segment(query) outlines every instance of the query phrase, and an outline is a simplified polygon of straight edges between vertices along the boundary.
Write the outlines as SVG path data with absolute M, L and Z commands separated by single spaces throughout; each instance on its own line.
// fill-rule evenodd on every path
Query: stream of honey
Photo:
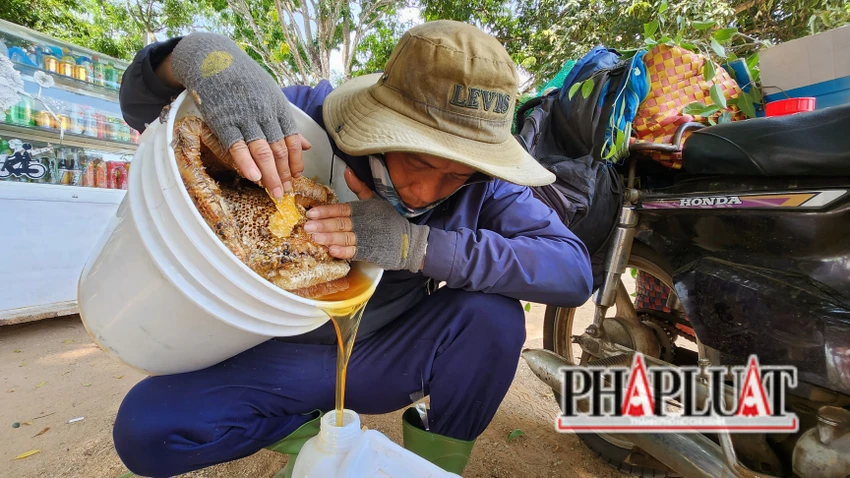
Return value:
M 332 322 L 337 336 L 338 350 L 336 369 L 335 405 L 336 419 L 336 425 L 339 427 L 343 426 L 343 415 L 347 370 L 356 335 L 367 303 L 374 291 L 373 285 L 365 274 L 364 274 L 354 265 L 347 277 L 349 281 L 349 287 L 345 290 L 315 298 L 320 301 L 336 303 L 332 306 L 319 306 L 319 308 L 327 314 Z

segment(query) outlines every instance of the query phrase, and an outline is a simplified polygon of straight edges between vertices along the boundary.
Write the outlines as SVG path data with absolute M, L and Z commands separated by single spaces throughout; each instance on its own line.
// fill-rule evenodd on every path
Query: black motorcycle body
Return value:
M 639 219 L 636 238 L 661 254 L 672 268 L 675 287 L 690 322 L 702 343 L 721 352 L 724 363 L 744 364 L 749 354 L 757 354 L 762 364 L 797 366 L 800 380 L 850 395 L 850 105 L 802 115 L 731 123 L 696 131 L 685 143 L 683 155 L 686 170 L 665 187 L 643 190 L 637 208 Z

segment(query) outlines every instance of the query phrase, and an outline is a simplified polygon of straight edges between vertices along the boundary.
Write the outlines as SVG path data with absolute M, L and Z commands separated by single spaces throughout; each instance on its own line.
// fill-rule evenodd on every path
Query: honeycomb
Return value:
M 279 287 L 311 298 L 347 287 L 347 282 L 339 279 L 345 278 L 350 269 L 349 262 L 331 257 L 326 247 L 312 242 L 303 228 L 306 210 L 317 205 L 337 203 L 337 199 L 332 189 L 304 177 L 293 179 L 293 193 L 287 195 L 280 201 L 274 201 L 264 189 L 243 181 L 232 184 L 218 183 L 207 174 L 206 168 L 225 168 L 230 166 L 232 159 L 226 157 L 216 139 L 199 118 L 190 116 L 179 121 L 175 128 L 175 156 L 187 191 L 204 219 L 213 231 L 238 258 L 256 272 Z

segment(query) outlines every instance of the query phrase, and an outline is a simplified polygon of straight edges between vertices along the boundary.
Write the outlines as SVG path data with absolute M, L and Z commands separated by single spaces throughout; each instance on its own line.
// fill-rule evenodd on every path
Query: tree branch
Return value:
M 306 84 L 310 84 L 310 78 L 312 75 L 312 71 L 304 63 L 299 46 L 300 46 L 300 37 L 293 38 L 288 26 L 284 20 L 283 12 L 283 8 L 280 0 L 275 0 L 275 4 L 278 14 L 278 18 L 285 40 L 290 48 L 290 52 L 293 56 L 300 73 L 302 77 L 302 81 Z

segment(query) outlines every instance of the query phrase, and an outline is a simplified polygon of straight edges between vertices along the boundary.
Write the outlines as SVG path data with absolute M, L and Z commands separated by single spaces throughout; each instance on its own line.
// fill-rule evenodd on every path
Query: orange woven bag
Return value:
M 702 71 L 707 59 L 703 56 L 678 47 L 659 45 L 648 52 L 643 59 L 645 63 L 650 82 L 649 93 L 638 109 L 633 128 L 639 142 L 645 142 L 670 144 L 676 130 L 681 124 L 694 121 L 709 124 L 707 117 L 695 116 L 683 113 L 683 108 L 691 103 L 700 102 L 706 105 L 715 104 L 710 95 L 710 87 L 716 82 L 727 99 L 736 98 L 741 94 L 741 90 L 725 69 L 717 67 L 713 81 L 706 81 Z M 653 152 L 651 157 L 668 167 L 678 169 L 682 167 L 681 153 L 666 154 Z M 736 106 L 730 106 L 733 121 L 747 118 Z

